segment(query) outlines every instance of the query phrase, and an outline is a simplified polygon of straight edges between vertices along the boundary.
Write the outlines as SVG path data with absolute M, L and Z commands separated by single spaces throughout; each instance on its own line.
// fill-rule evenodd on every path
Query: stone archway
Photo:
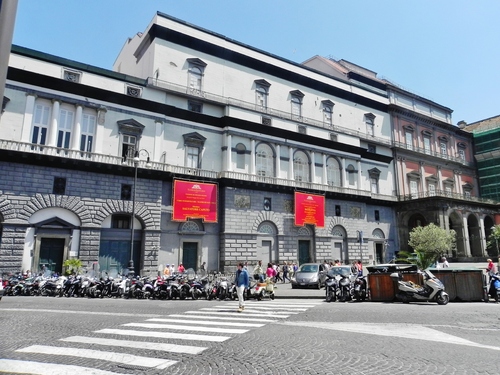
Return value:
M 456 212 L 454 211 L 449 214 L 449 229 L 451 230 L 453 229 L 456 233 L 456 246 L 452 250 L 452 257 L 466 257 L 467 255 L 464 233 L 463 222 L 462 217 Z
M 467 226 L 469 241 L 469 246 L 471 253 L 472 257 L 482 257 L 483 253 L 481 243 L 481 233 L 478 220 L 476 216 L 471 213 L 467 218 Z

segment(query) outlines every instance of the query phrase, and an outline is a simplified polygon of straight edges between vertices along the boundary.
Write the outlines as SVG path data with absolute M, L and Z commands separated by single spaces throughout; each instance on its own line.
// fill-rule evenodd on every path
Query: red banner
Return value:
M 188 218 L 194 218 L 203 219 L 204 222 L 217 223 L 217 185 L 215 184 L 195 182 L 175 180 L 174 182 L 173 205 L 173 221 L 187 221 Z
M 325 197 L 321 195 L 317 195 L 295 192 L 295 226 L 303 226 L 307 224 L 315 225 L 320 228 L 324 228 L 325 214 Z

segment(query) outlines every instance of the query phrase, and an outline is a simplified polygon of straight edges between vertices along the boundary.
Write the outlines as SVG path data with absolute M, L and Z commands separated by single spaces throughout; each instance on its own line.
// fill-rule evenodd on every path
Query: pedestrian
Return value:
M 199 269 L 200 272 L 203 273 L 206 271 L 206 262 L 203 262 Z
M 182 263 L 180 263 L 178 267 L 178 271 L 179 273 L 183 273 L 185 270 L 185 269 Z
M 170 265 L 168 264 L 167 263 L 163 272 L 164 276 L 166 277 L 170 276 Z
M 176 265 L 172 263 L 170 266 L 170 275 L 173 275 L 176 271 L 175 266 Z
M 264 281 L 264 272 L 262 266 L 262 260 L 259 260 L 257 264 L 257 265 L 254 266 L 253 271 L 253 275 L 254 279 L 259 281 L 262 282 Z
M 290 283 L 290 280 L 288 276 L 288 266 L 286 262 L 284 262 L 282 267 L 283 277 L 283 283 L 286 283 L 287 278 Z
M 446 258 L 447 257 L 443 257 L 441 258 L 442 268 L 448 268 L 449 266 L 449 264 Z
M 326 272 L 328 272 L 329 268 L 329 264 L 326 259 L 325 261 L 324 259 L 323 265 L 325 273 Z
M 245 288 L 249 288 L 249 278 L 247 269 L 244 268 L 244 265 L 241 261 L 238 265 L 238 269 L 236 273 L 235 282 L 237 288 L 237 292 L 239 307 L 238 312 L 242 312 L 245 308 L 244 295 Z
M 335 262 L 335 266 L 341 266 L 341 264 L 340 260 L 336 259 Z
M 280 268 L 279 264 L 275 264 L 275 271 L 276 273 L 275 277 L 275 281 L 273 282 L 277 283 L 279 281 L 283 281 L 283 280 L 281 276 L 281 266 Z
M 294 267 L 292 263 L 293 262 L 289 262 L 288 267 L 288 271 L 289 279 L 293 278 L 294 274 Z
M 361 260 L 358 260 L 357 263 L 358 272 L 358 276 L 363 276 L 363 265 Z
M 497 269 L 495 264 L 493 263 L 492 259 L 487 259 L 488 264 L 486 270 L 491 280 L 491 276 L 496 274 L 497 273 Z
M 268 263 L 268 265 L 266 271 L 266 277 L 272 281 L 275 279 L 276 274 L 276 270 L 274 268 L 272 263 Z

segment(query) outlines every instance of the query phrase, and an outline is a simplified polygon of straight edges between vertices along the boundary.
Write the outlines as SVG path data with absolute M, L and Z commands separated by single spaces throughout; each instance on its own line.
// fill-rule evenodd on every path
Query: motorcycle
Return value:
M 438 279 L 428 270 L 420 271 L 419 272 L 423 277 L 424 285 L 420 285 L 416 284 L 411 281 L 402 281 L 402 274 L 397 272 L 391 274 L 390 276 L 395 283 L 397 293 L 396 294 L 396 298 L 404 303 L 423 301 L 428 302 L 436 302 L 440 305 L 446 305 L 449 301 L 449 295 L 445 292 L 443 283 Z
M 225 299 L 230 297 L 229 290 L 229 283 L 226 277 L 220 277 L 220 278 L 217 283 L 217 298 L 220 300 L 225 300 Z
M 499 302 L 500 294 L 500 274 L 496 274 L 490 275 L 489 291 L 488 292 L 491 297 L 494 298 L 495 302 L 497 303 Z
M 194 299 L 195 300 L 200 298 L 204 298 L 208 299 L 209 294 L 211 289 L 209 284 L 208 277 L 207 275 L 199 279 L 195 279 L 191 281 L 190 286 L 190 290 L 189 292 L 193 300 Z
M 339 282 L 341 278 L 341 275 L 339 274 L 334 275 L 329 273 L 325 282 L 325 290 L 326 296 L 325 298 L 326 302 L 334 302 L 337 300 L 337 296 L 339 292 Z
M 265 283 L 257 282 L 250 287 L 248 293 L 244 293 L 244 295 L 249 295 L 251 299 L 252 297 L 260 301 L 265 298 L 270 298 L 268 299 L 274 300 L 275 296 L 274 291 L 274 284 L 270 278 L 266 278 Z
M 357 301 L 365 301 L 365 300 L 367 296 L 367 284 L 366 277 L 364 276 L 359 276 L 354 280 L 353 291 L 353 298 Z

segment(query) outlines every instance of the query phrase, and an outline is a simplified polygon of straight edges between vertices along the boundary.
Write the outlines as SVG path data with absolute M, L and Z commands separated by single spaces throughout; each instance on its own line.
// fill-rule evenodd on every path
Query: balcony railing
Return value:
M 445 155 L 439 152 L 432 151 L 428 149 L 412 146 L 405 143 L 393 141 L 395 147 L 402 148 L 406 150 L 412 151 L 419 154 L 423 154 L 427 155 L 462 164 L 470 167 L 474 167 L 474 163 L 466 161 L 463 158 L 450 156 L 451 155 Z
M 322 121 L 302 116 L 298 117 L 290 112 L 281 111 L 276 109 L 261 106 L 254 103 L 242 101 L 242 100 L 221 96 L 204 91 L 194 90 L 189 87 L 168 82 L 149 77 L 147 85 L 168 91 L 173 92 L 190 97 L 207 100 L 226 106 L 231 106 L 259 113 L 259 114 L 276 118 L 308 126 L 312 126 L 329 130 L 330 131 L 353 136 L 368 141 L 368 142 L 390 146 L 392 145 L 391 139 L 373 136 L 363 132 L 333 124 L 329 124 Z M 366 127 L 365 123 L 358 123 L 359 127 Z
M 167 172 L 187 178 L 191 176 L 212 179 L 216 180 L 222 178 L 253 182 L 326 192 L 338 193 L 360 197 L 369 197 L 389 201 L 397 201 L 397 197 L 393 195 L 374 194 L 369 191 L 361 190 L 310 182 L 305 182 L 273 177 L 260 176 L 231 171 L 224 171 L 220 172 L 174 165 L 161 162 L 150 161 L 151 165 L 148 169 L 156 171 Z M 120 156 L 108 155 L 79 151 L 43 145 L 6 140 L 0 140 L 0 150 L 6 150 L 43 155 L 64 159 L 68 159 L 122 166 L 134 167 L 134 162 L 132 158 L 126 159 Z M 146 165 L 147 160 L 140 159 L 138 167 L 142 169 L 147 169 Z
M 466 196 L 463 194 L 455 193 L 442 190 L 437 190 L 433 192 L 426 191 L 428 192 L 421 192 L 412 194 L 402 195 L 398 196 L 399 201 L 404 201 L 415 200 L 432 197 L 437 197 L 453 199 L 461 200 L 469 202 L 483 203 L 492 204 L 498 204 L 498 202 L 494 200 L 490 199 L 471 196 Z

